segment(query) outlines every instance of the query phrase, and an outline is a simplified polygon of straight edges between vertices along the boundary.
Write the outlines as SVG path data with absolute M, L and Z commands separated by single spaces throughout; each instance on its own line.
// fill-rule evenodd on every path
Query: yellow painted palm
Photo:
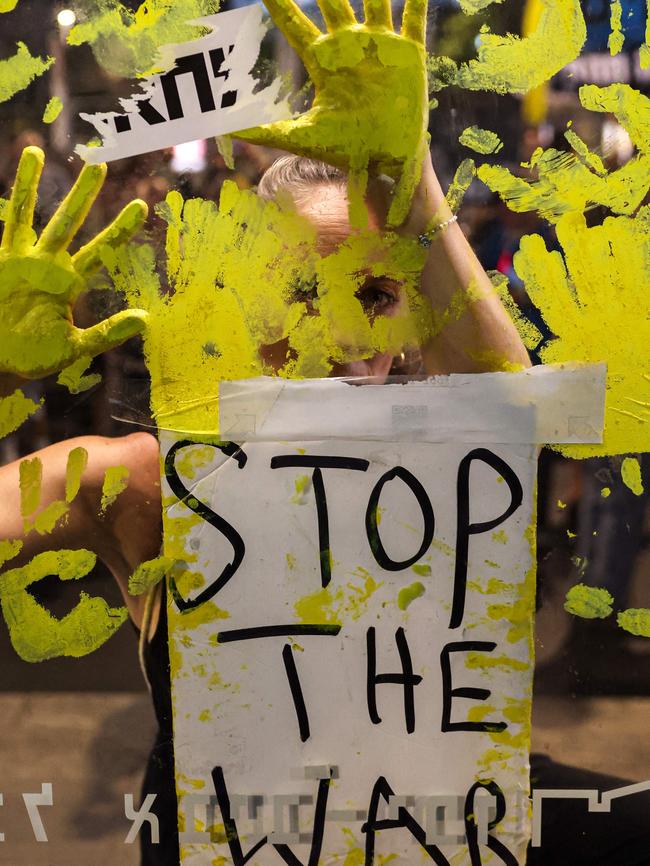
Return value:
M 5 216 L 5 225 L 0 248 L 0 372 L 35 378 L 54 373 L 116 346 L 144 329 L 146 313 L 139 310 L 122 311 L 87 329 L 74 327 L 72 312 L 73 304 L 86 287 L 86 278 L 101 265 L 100 251 L 105 247 L 116 247 L 128 240 L 141 226 L 147 214 L 146 204 L 138 200 L 131 202 L 108 227 L 72 256 L 66 250 L 82 224 L 104 181 L 106 165 L 86 166 L 38 239 L 32 226 L 38 184 L 44 161 L 43 151 L 36 147 L 28 147 L 23 151 Z
M 390 0 L 364 0 L 365 24 L 358 23 L 348 0 L 318 0 L 328 31 L 322 33 L 292 0 L 266 0 L 266 5 L 274 21 L 300 56 L 315 86 L 313 105 L 308 111 L 292 119 L 238 132 L 237 136 L 246 140 L 322 160 L 350 170 L 353 178 L 350 191 L 362 192 L 368 167 L 385 172 L 399 180 L 389 214 L 389 222 L 395 226 L 404 220 L 419 176 L 426 143 L 428 100 L 425 46 L 427 0 L 406 0 L 400 34 L 393 29 Z

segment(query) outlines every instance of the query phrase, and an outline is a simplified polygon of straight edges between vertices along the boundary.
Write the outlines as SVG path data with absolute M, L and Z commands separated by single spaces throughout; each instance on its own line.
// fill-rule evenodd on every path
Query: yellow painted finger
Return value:
M 7 209 L 1 247 L 6 250 L 15 243 L 25 231 L 31 228 L 37 193 L 37 189 L 44 162 L 44 152 L 38 147 L 31 146 L 24 149 L 20 159 L 16 174 L 11 196 Z
M 148 208 L 145 202 L 141 200 L 135 200 L 126 205 L 113 222 L 74 255 L 72 259 L 73 266 L 79 275 L 84 278 L 101 266 L 101 249 L 107 246 L 115 249 L 133 237 L 142 226 L 148 215 Z
M 426 36 L 427 0 L 406 0 L 403 13 L 401 31 L 402 35 L 424 45 Z
M 106 164 L 84 166 L 71 190 L 60 205 L 43 232 L 36 246 L 37 250 L 48 253 L 54 253 L 67 248 L 76 233 L 82 224 L 100 190 L 106 175 Z
M 319 36 L 323 35 L 319 29 L 302 11 L 293 0 L 263 0 L 275 24 L 281 31 L 298 54 L 302 57 L 304 52 Z
M 392 30 L 393 28 L 392 13 L 390 0 L 363 0 L 364 12 L 366 25 L 370 27 L 386 28 Z
M 348 0 L 317 0 L 320 9 L 326 24 L 329 31 L 335 31 L 347 27 L 355 25 L 357 22 L 351 6 Z
M 77 355 L 84 355 L 93 357 L 122 344 L 131 337 L 144 332 L 148 315 L 145 311 L 134 309 L 120 312 L 90 328 L 76 331 L 75 338 L 77 345 Z

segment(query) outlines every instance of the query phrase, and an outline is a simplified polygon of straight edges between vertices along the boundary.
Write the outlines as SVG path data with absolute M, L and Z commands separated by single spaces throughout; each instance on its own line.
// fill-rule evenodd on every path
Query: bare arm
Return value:
M 458 224 L 452 223 L 434 234 L 421 280 L 421 290 L 436 313 L 442 314 L 450 307 L 462 309 L 459 316 L 452 314 L 448 323 L 422 350 L 426 371 L 431 374 L 455 372 L 480 372 L 530 366 L 529 358 L 516 329 Z M 425 233 L 431 222 L 444 222 L 452 216 L 428 154 L 424 162 L 421 180 L 413 200 L 410 213 L 401 231 L 416 236 Z
M 51 532 L 41 535 L 36 530 L 24 533 L 19 482 L 20 459 L 0 468 L 0 540 L 19 539 L 24 543 L 20 555 L 6 564 L 9 568 L 24 564 L 37 554 L 49 550 L 86 548 L 94 552 L 110 570 L 117 581 L 132 619 L 140 626 L 145 599 L 128 595 L 128 579 L 134 569 L 142 562 L 159 555 L 161 540 L 161 512 L 157 440 L 146 432 L 113 439 L 94 436 L 79 437 L 51 445 L 22 459 L 38 457 L 43 465 L 40 504 L 35 514 L 39 514 L 52 502 L 65 499 L 66 469 L 69 452 L 75 447 L 84 447 L 88 453 L 88 463 L 82 477 L 79 493 L 72 502 L 67 516 L 57 524 Z M 126 488 L 101 515 L 102 488 L 106 469 L 114 466 L 125 466 L 129 471 L 129 481 Z

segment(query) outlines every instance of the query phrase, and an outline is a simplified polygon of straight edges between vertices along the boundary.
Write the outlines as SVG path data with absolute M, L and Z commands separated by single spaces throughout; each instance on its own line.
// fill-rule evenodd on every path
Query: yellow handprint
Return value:
M 238 132 L 236 136 L 253 142 L 286 150 L 350 169 L 357 203 L 362 195 L 369 167 L 400 178 L 389 213 L 389 224 L 398 225 L 406 218 L 412 196 L 420 176 L 422 160 L 426 147 L 428 100 L 425 47 L 426 0 L 406 0 L 400 35 L 394 31 L 389 0 L 364 0 L 365 24 L 358 23 L 348 0 L 320 0 L 319 4 L 328 30 L 324 35 L 292 0 L 265 0 L 274 21 L 300 56 L 315 86 L 315 96 L 311 109 L 296 118 Z
M 101 598 L 88 596 L 82 592 L 79 602 L 71 612 L 59 620 L 42 607 L 28 591 L 29 586 L 48 575 L 56 575 L 62 580 L 75 580 L 87 576 L 96 564 L 96 553 L 84 549 L 40 552 L 25 564 L 7 571 L 0 576 L 0 602 L 14 649 L 24 660 L 33 662 L 64 655 L 78 657 L 96 650 L 117 630 L 127 617 L 126 607 L 112 608 Z M 88 462 L 88 451 L 82 447 L 74 447 L 68 454 L 65 477 L 65 499 L 51 501 L 41 509 L 43 464 L 39 457 L 21 461 L 19 469 L 20 497 L 24 535 L 34 531 L 41 536 L 51 533 L 69 519 L 71 505 L 80 493 L 82 478 Z M 129 473 L 123 465 L 106 468 L 102 490 L 102 515 L 125 488 Z M 17 540 L 0 545 L 0 566 L 21 553 L 23 543 Z
M 566 135 L 576 155 L 551 149 L 535 153 L 531 162 L 539 178 L 530 183 L 497 166 L 482 166 L 477 174 L 491 189 L 499 193 L 512 211 L 534 210 L 555 225 L 561 251 L 549 251 L 541 235 L 524 236 L 513 264 L 529 295 L 556 337 L 540 350 L 544 362 L 580 361 L 587 362 L 607 361 L 608 370 L 605 409 L 605 432 L 603 445 L 562 446 L 563 453 L 574 457 L 648 451 L 650 446 L 650 368 L 648 364 L 650 321 L 647 315 L 647 268 L 650 255 L 650 206 L 640 206 L 650 188 L 650 101 L 627 85 L 619 84 L 604 88 L 582 87 L 579 94 L 585 109 L 613 112 L 631 135 L 640 152 L 623 167 L 609 173 L 601 161 L 571 130 Z M 608 207 L 612 214 L 600 225 L 588 227 L 585 211 L 597 204 Z M 535 343 L 539 340 L 514 309 L 514 314 Z
M 38 378 L 91 360 L 94 356 L 118 345 L 144 329 L 146 313 L 140 310 L 122 311 L 87 329 L 77 329 L 72 322 L 72 305 L 86 287 L 85 279 L 101 265 L 101 248 L 120 246 L 141 227 L 147 213 L 146 203 L 138 200 L 131 202 L 108 227 L 71 257 L 67 248 L 83 222 L 102 185 L 106 171 L 106 166 L 86 166 L 38 239 L 32 227 L 37 188 L 44 161 L 43 151 L 36 147 L 27 147 L 22 155 L 8 206 L 0 251 L 0 373 L 12 373 L 25 378 Z

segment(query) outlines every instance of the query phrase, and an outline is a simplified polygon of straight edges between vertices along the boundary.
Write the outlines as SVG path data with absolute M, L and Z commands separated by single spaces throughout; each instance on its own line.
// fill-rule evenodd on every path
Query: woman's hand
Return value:
M 272 18 L 302 59 L 316 89 L 312 108 L 296 118 L 238 132 L 237 137 L 324 161 L 350 170 L 353 184 L 361 182 L 361 194 L 368 167 L 385 172 L 399 179 L 389 213 L 388 224 L 398 225 L 405 219 L 420 176 L 422 160 L 427 150 L 428 95 L 424 45 L 426 18 L 426 0 L 406 0 L 400 35 L 393 30 L 390 0 L 364 0 L 365 24 L 358 24 L 348 0 L 318 0 L 329 32 L 323 34 L 292 0 L 264 0 Z
M 116 247 L 130 239 L 141 226 L 147 214 L 147 205 L 139 200 L 131 202 L 108 227 L 71 257 L 67 248 L 83 222 L 102 185 L 106 172 L 105 165 L 84 167 L 74 185 L 38 239 L 32 227 L 37 188 L 44 161 L 43 151 L 36 147 L 28 147 L 23 151 L 8 205 L 0 250 L 0 374 L 13 374 L 30 380 L 57 372 L 82 359 L 89 361 L 92 357 L 118 345 L 145 328 L 146 312 L 139 310 L 128 310 L 118 313 L 88 329 L 75 328 L 72 319 L 72 307 L 76 299 L 86 288 L 86 278 L 101 265 L 101 249 L 106 246 Z

